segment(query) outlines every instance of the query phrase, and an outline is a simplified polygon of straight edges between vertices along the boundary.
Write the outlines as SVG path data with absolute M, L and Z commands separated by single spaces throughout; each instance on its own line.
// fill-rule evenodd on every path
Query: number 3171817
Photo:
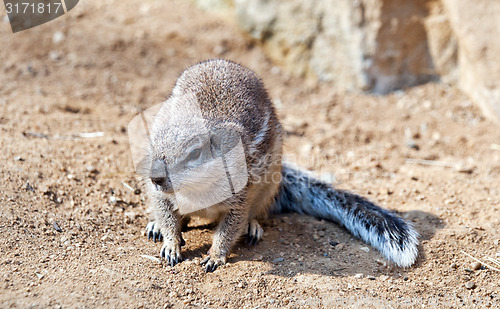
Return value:
M 23 2 L 21 3 L 14 3 L 16 4 L 9 3 L 5 3 L 7 15 L 12 13 L 17 14 L 45 14 L 43 13 L 50 14 L 52 13 L 56 15 L 61 8 L 61 3 L 33 3 Z

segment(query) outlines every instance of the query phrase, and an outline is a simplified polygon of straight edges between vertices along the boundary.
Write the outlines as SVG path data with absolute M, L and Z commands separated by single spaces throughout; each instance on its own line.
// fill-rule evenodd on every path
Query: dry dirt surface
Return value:
M 500 307 L 500 272 L 474 263 L 463 251 L 484 261 L 500 256 L 500 128 L 484 119 L 470 100 L 456 89 L 442 84 L 429 84 L 378 97 L 338 92 L 328 85 L 317 85 L 292 77 L 270 63 L 257 44 L 249 43 L 230 21 L 198 10 L 187 1 L 123 1 L 83 1 L 70 13 L 47 24 L 13 35 L 7 22 L 0 24 L 0 234 L 0 307 L 7 308 L 123 308 L 161 308 L 178 307 L 221 308 L 383 307 L 398 308 L 421 307 Z M 253 68 L 264 80 L 286 130 L 285 147 L 287 157 L 344 189 L 351 190 L 397 212 L 414 223 L 421 236 L 420 256 L 415 266 L 405 270 L 390 264 L 377 252 L 334 224 L 299 215 L 277 215 L 264 222 L 265 237 L 255 248 L 239 243 L 234 249 L 228 264 L 207 275 L 199 264 L 210 245 L 212 227 L 205 222 L 193 221 L 183 235 L 187 243 L 182 252 L 186 260 L 173 268 L 158 260 L 161 245 L 147 240 L 143 233 L 149 216 L 131 160 L 126 125 L 139 112 L 166 99 L 177 76 L 190 64 L 213 57 L 226 57 Z

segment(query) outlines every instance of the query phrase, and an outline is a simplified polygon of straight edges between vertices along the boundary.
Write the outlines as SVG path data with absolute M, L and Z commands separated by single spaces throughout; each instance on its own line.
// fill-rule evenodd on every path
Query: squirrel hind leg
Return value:
M 262 239 L 263 235 L 263 229 L 256 219 L 251 219 L 249 222 L 248 226 L 248 230 L 246 238 L 248 245 L 255 245 Z

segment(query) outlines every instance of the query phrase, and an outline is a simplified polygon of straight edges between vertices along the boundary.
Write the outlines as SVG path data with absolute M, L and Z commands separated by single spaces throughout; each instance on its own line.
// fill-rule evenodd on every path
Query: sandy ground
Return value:
M 484 119 L 468 98 L 452 87 L 433 83 L 381 97 L 338 92 L 327 85 L 316 85 L 291 77 L 272 65 L 258 46 L 250 44 L 230 21 L 202 12 L 183 1 L 127 1 L 81 2 L 70 14 L 42 26 L 13 35 L 7 22 L 0 24 L 0 184 L 0 308 L 130 307 L 137 308 L 199 307 L 280 308 L 355 306 L 362 307 L 500 307 L 500 273 L 484 267 L 478 269 L 461 250 L 481 259 L 500 256 L 500 145 L 500 128 Z M 149 217 L 132 164 L 126 130 L 128 122 L 139 112 L 166 99 L 177 76 L 187 65 L 213 57 L 226 57 L 250 67 L 263 77 L 286 129 L 286 156 L 339 186 L 365 196 L 411 220 L 421 234 L 420 256 L 415 266 L 406 270 L 387 263 L 377 251 L 358 241 L 337 225 L 298 215 L 276 216 L 264 222 L 265 237 L 256 247 L 236 246 L 228 264 L 206 275 L 199 263 L 211 243 L 211 227 L 194 220 L 184 234 L 187 244 L 182 252 L 187 260 L 173 268 L 157 261 L 161 245 L 147 240 L 142 234 Z M 80 133 L 103 132 L 103 136 L 86 137 Z

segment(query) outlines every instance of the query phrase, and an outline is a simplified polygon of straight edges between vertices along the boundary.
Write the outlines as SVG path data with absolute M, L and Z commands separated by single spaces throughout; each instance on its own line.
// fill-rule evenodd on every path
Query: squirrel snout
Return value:
M 160 187 L 165 191 L 173 191 L 173 189 L 168 175 L 166 163 L 159 159 L 157 159 L 153 161 L 150 172 L 150 178 L 153 184 L 154 184 Z

